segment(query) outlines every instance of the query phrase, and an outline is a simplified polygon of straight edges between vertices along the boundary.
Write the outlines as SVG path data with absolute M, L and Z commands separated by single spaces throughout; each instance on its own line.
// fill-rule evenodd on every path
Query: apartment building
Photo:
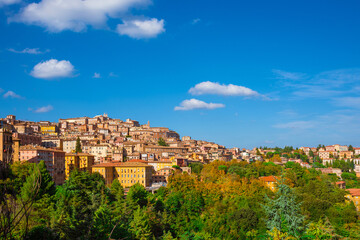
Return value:
M 339 154 L 339 158 L 342 159 L 350 159 L 352 158 L 354 153 L 351 151 L 342 151 L 337 154 Z
M 65 152 L 58 150 L 45 148 L 40 146 L 27 145 L 20 147 L 20 161 L 23 162 L 38 163 L 43 160 L 49 173 L 52 177 L 56 185 L 60 185 L 64 183 L 65 177 Z
M 92 167 L 94 164 L 94 156 L 90 154 L 84 153 L 66 153 L 65 158 L 65 178 L 68 179 L 70 175 L 71 171 L 72 171 L 76 168 L 80 171 L 87 171 L 92 174 Z
M 102 159 L 107 157 L 108 155 L 109 146 L 106 144 L 97 144 L 95 145 L 83 145 L 82 148 L 82 152 L 85 153 L 92 154 L 95 158 L 95 162 L 100 162 L 101 160 Z
M 349 194 L 345 196 L 349 199 L 349 200 L 353 202 L 358 212 L 359 210 L 360 212 L 360 189 L 347 189 L 348 192 L 349 190 Z
M 41 142 L 41 144 L 43 147 L 50 148 L 57 148 L 63 150 L 63 139 L 57 138 L 43 138 Z
M 153 168 L 149 165 L 141 162 L 125 162 L 123 163 L 104 163 L 98 164 L 93 166 L 93 172 L 97 172 L 103 176 L 107 185 L 111 185 L 112 181 L 117 178 L 122 186 L 125 188 L 129 188 L 137 182 L 145 187 L 150 187 L 151 185 Z
M 13 138 L 19 139 L 20 143 L 20 145 L 41 145 L 42 141 L 42 137 L 40 136 L 16 132 L 12 134 Z
M 55 125 L 42 125 L 44 126 L 40 126 L 41 132 L 42 135 L 55 136 L 57 136 L 59 131 L 58 132 L 58 127 Z

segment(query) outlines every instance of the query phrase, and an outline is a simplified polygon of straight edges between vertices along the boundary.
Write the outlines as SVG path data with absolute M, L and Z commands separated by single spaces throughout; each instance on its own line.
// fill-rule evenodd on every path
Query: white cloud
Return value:
M 292 72 L 283 71 L 283 70 L 274 69 L 273 71 L 274 75 L 275 73 L 278 79 L 298 80 L 305 78 L 307 76 L 304 73 Z
M 118 75 L 112 72 L 110 72 L 109 75 L 109 77 L 118 77 Z
M 53 110 L 53 107 L 50 105 L 42 107 L 41 107 L 34 110 L 35 113 L 45 113 L 50 111 Z M 33 109 L 29 108 L 30 111 Z
M 343 107 L 360 108 L 360 97 L 341 97 L 343 98 L 338 98 L 334 99 L 334 101 L 335 105 Z
M 338 97 L 342 95 L 348 95 L 352 93 L 358 93 L 358 86 L 355 85 L 360 81 L 360 68 L 355 68 L 351 69 L 341 69 L 329 71 L 321 72 L 317 74 L 313 75 L 307 75 L 299 73 L 292 73 L 286 72 L 279 70 L 273 70 L 281 75 L 279 78 L 287 80 L 301 80 L 301 82 L 284 81 L 281 83 L 282 87 L 287 87 L 291 91 L 294 96 L 302 98 L 327 98 Z
M 74 67 L 69 61 L 63 60 L 59 61 L 55 59 L 50 59 L 50 60 L 38 63 L 39 64 L 35 65 L 31 73 L 32 76 L 36 78 L 47 79 L 59 78 L 68 77 L 73 77 Z
M 39 48 L 26 48 L 22 50 L 18 51 L 20 50 L 16 50 L 11 48 L 9 49 L 7 49 L 11 52 L 17 53 L 30 54 L 42 54 L 49 51 L 50 50 L 48 50 L 44 52 L 40 51 Z
M 96 71 L 93 76 L 93 78 L 101 78 L 101 77 L 100 73 L 96 73 Z
M 200 22 L 202 20 L 199 18 L 195 18 L 197 19 L 193 19 L 191 23 L 194 24 L 196 24 Z
M 250 97 L 259 96 L 261 95 L 257 92 L 245 87 L 231 84 L 228 85 L 207 81 L 206 82 L 202 82 L 198 84 L 197 84 L 189 90 L 189 93 L 193 95 L 197 95 L 212 94 L 216 95 L 235 96 L 241 96 Z
M 311 121 L 293 121 L 295 122 L 291 122 L 279 124 L 274 125 L 273 127 L 283 129 L 306 129 L 313 128 L 315 127 L 315 123 Z
M 125 23 L 121 24 L 117 24 L 117 32 L 121 35 L 126 35 L 132 38 L 138 39 L 145 38 L 153 38 L 162 33 L 165 32 L 164 25 L 164 20 L 159 20 L 155 18 L 151 18 L 153 19 L 145 20 L 140 20 L 122 21 Z
M 0 7 L 7 5 L 11 5 L 14 4 L 19 3 L 22 1 L 20 0 L 0 0 Z
M 97 28 L 102 27 L 106 27 L 109 18 L 119 18 L 127 13 L 129 9 L 134 7 L 147 5 L 151 4 L 151 0 L 88 0 L 42 0 L 37 3 L 31 3 L 22 9 L 19 14 L 9 19 L 11 21 L 22 22 L 28 24 L 44 27 L 51 32 L 60 32 L 66 30 L 78 32 L 86 30 L 89 25 Z
M 21 99 L 22 97 L 14 92 L 12 91 L 8 91 L 2 96 L 5 98 L 16 98 Z
M 209 109 L 224 108 L 225 106 L 224 104 L 216 103 L 207 103 L 203 101 L 196 99 L 188 99 L 190 100 L 185 100 L 180 103 L 180 106 L 177 106 L 173 109 L 176 110 L 185 110 L 202 109 Z
M 338 87 L 342 86 L 346 84 L 351 84 L 355 82 L 359 82 L 360 80 L 360 69 L 358 68 L 355 68 L 351 69 L 341 69 L 323 72 L 316 75 L 315 75 L 313 79 L 311 79 L 311 83 L 332 87 Z

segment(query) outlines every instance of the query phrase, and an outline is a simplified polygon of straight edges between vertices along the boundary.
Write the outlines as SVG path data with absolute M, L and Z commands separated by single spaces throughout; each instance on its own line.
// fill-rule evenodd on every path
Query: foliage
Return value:
M 168 146 L 168 145 L 164 139 L 160 137 L 158 140 L 158 145 L 161 146 Z
M 134 208 L 146 206 L 148 201 L 147 198 L 148 198 L 148 194 L 147 190 L 141 185 L 142 184 L 136 183 L 129 189 L 126 200 L 130 206 L 133 206 Z
M 191 169 L 192 173 L 199 174 L 200 174 L 203 168 L 203 164 L 202 163 L 198 163 L 194 162 L 195 163 L 192 163 L 189 165 Z
M 75 151 L 77 153 L 82 153 L 82 151 L 81 142 L 79 137 L 77 137 Z
M 156 193 L 150 193 L 140 184 L 133 185 L 128 191 L 125 198 L 125 190 L 117 179 L 109 186 L 105 186 L 105 180 L 97 173 L 72 171 L 68 180 L 61 186 L 55 186 L 43 162 L 38 164 L 14 164 L 6 175 L 6 179 L 0 179 L 0 186 L 3 194 L 0 199 L 1 210 L 22 208 L 22 202 L 26 202 L 26 213 L 13 228 L 7 230 L 7 239 L 100 239 L 213 239 L 217 240 L 256 239 L 359 239 L 360 226 L 355 206 L 344 198 L 347 192 L 334 184 L 337 178 L 323 174 L 315 169 L 302 168 L 300 164 L 289 162 L 283 167 L 271 162 L 258 162 L 248 163 L 244 161 L 233 160 L 229 162 L 215 161 L 209 164 L 194 163 L 190 164 L 193 175 L 176 171 L 169 178 L 167 187 L 161 187 Z M 279 181 L 274 192 L 258 179 L 262 176 L 278 176 Z M 302 151 L 290 147 L 276 148 L 273 155 L 294 154 L 301 157 Z M 358 180 L 351 170 L 342 174 L 343 179 L 352 186 L 356 186 Z M 40 179 L 38 186 L 33 185 Z
M 296 197 L 290 187 L 282 183 L 278 185 L 278 190 L 275 199 L 272 199 L 266 196 L 266 202 L 264 206 L 265 211 L 267 216 L 267 226 L 269 230 L 277 229 L 281 232 L 286 233 L 294 237 L 300 236 L 303 230 L 304 217 L 301 213 L 300 204 L 296 202 Z

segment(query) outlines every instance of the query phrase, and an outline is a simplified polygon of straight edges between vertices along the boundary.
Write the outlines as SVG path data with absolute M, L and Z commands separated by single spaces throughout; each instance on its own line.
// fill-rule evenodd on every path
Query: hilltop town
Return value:
M 233 148 L 229 149 L 216 143 L 193 139 L 189 136 L 181 136 L 175 131 L 165 127 L 152 127 L 149 122 L 145 125 L 130 119 L 123 121 L 104 114 L 99 116 L 61 119 L 57 122 L 42 121 L 36 122 L 17 120 L 14 114 L 0 120 L 0 177 L 7 201 L 2 201 L 2 208 L 7 214 L 6 221 L 15 221 L 21 212 L 25 218 L 19 218 L 22 222 L 17 229 L 24 231 L 23 235 L 32 235 L 37 240 L 38 232 L 54 234 L 52 239 L 75 239 L 85 234 L 85 239 L 107 239 L 112 236 L 142 239 L 146 235 L 166 239 L 184 234 L 211 234 L 210 239 L 222 239 L 231 232 L 232 239 L 253 239 L 257 236 L 273 236 L 280 229 L 281 234 L 317 236 L 321 233 L 325 240 L 338 234 L 358 240 L 360 227 L 356 225 L 360 209 L 360 148 L 337 144 L 295 148 L 291 146 L 269 148 L 264 146 L 248 149 Z M 272 209 L 290 205 L 294 210 L 281 209 L 281 214 L 287 214 L 299 222 L 291 231 L 280 227 L 272 228 Z M 214 224 L 219 218 L 230 223 L 226 229 L 218 228 Z M 87 232 L 88 226 L 77 220 L 77 214 L 91 222 L 91 233 Z M 12 230 L 5 225 L 1 225 L 7 235 L 16 235 L 16 230 Z M 82 211 L 91 211 L 95 203 L 97 211 L 93 213 L 81 215 Z M 31 231 L 27 232 L 26 218 L 31 219 Z M 198 229 L 192 227 L 195 222 L 202 222 L 203 226 Z M 322 219 L 326 219 L 326 230 L 317 231 L 325 226 Z M 102 215 L 110 219 L 102 223 Z M 212 211 L 221 213 L 212 217 Z M 91 237 L 95 233 L 102 237 Z M 13 214 L 10 209 L 18 209 Z M 67 231 L 69 225 L 73 231 Z M 40 190 L 40 198 L 36 195 Z M 309 227 L 301 227 L 309 223 Z M 77 223 L 72 227 L 71 222 Z M 151 222 L 151 218 L 158 219 Z
M 47 121 L 34 122 L 17 120 L 15 115 L 9 115 L 1 120 L 2 135 L 7 136 L 3 144 L 2 159 L 8 162 L 26 161 L 35 163 L 43 159 L 56 184 L 62 184 L 74 167 L 102 172 L 100 167 L 104 166 L 108 169 L 115 166 L 125 166 L 136 163 L 140 166 L 145 162 L 153 167 L 154 171 L 149 171 L 149 176 L 144 179 L 143 185 L 149 188 L 152 183 L 152 172 L 157 176 L 157 171 L 167 167 L 178 166 L 185 171 L 190 171 L 188 164 L 192 162 L 206 163 L 215 160 L 229 161 L 234 158 L 239 158 L 240 151 L 238 148 L 228 149 L 216 143 L 198 140 L 194 140 L 187 136 L 180 138 L 178 133 L 165 127 L 151 127 L 149 122 L 141 126 L 138 121 L 129 119 L 125 121 L 111 118 L 106 114 L 91 117 L 84 117 L 61 119 L 56 123 Z M 81 149 L 76 150 L 76 142 L 80 142 Z M 134 178 L 130 179 L 131 183 L 135 182 Z M 80 157 L 85 162 L 81 164 Z M 108 179 L 110 184 L 113 179 Z M 47 156 L 45 160 L 43 156 Z
M 43 160 L 56 185 L 62 185 L 75 168 L 82 171 L 97 172 L 103 176 L 107 185 L 111 185 L 114 179 L 118 179 L 122 186 L 126 189 L 138 182 L 149 190 L 155 190 L 162 186 L 166 186 L 169 177 L 175 169 L 191 173 L 191 165 L 211 163 L 216 160 L 227 162 L 234 160 L 252 162 L 272 162 L 277 165 L 285 165 L 289 162 L 297 163 L 306 168 L 315 168 L 325 174 L 334 174 L 341 180 L 342 173 L 351 171 L 360 178 L 360 148 L 336 144 L 329 146 L 320 145 L 316 147 L 302 147 L 295 149 L 293 147 L 277 148 L 262 147 L 250 149 L 233 148 L 229 149 L 216 143 L 193 139 L 189 136 L 180 137 L 178 133 L 165 127 L 152 127 L 149 122 L 142 125 L 138 121 L 129 119 L 124 121 L 111 118 L 106 114 L 90 117 L 82 117 L 61 119 L 57 122 L 44 121 L 36 122 L 17 120 L 15 115 L 10 115 L 0 120 L 0 150 L 2 163 L 26 162 L 37 163 Z M 339 180 L 339 186 L 344 187 L 343 182 Z M 269 181 L 275 182 L 273 177 Z M 360 204 L 356 204 L 359 209 Z

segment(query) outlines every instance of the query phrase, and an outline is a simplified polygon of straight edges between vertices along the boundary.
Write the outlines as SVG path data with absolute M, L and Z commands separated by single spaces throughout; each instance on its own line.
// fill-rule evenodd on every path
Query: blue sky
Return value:
M 45 0 L 38 1 L 0 0 L 0 107 L 0 115 L 15 114 L 19 119 L 56 121 L 60 118 L 83 116 L 92 116 L 106 112 L 112 117 L 121 119 L 132 118 L 144 123 L 149 120 L 152 126 L 166 126 L 179 132 L 181 136 L 189 135 L 196 139 L 212 141 L 231 147 L 278 146 L 291 145 L 300 147 L 320 144 L 351 144 L 360 147 L 360 29 L 360 3 L 356 1 L 265 1 L 226 1 L 102 0 L 65 0 L 61 1 Z

